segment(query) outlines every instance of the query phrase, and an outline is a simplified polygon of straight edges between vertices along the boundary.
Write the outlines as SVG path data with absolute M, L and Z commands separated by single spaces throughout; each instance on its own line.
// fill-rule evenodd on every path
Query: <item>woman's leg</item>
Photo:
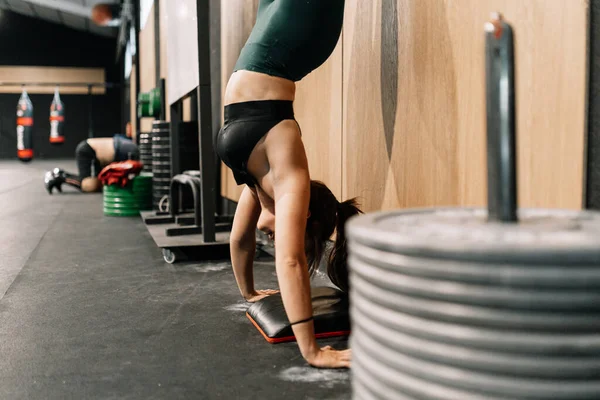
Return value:
M 87 141 L 81 141 L 76 150 L 76 158 L 78 167 L 80 183 L 80 187 L 83 192 L 96 192 L 100 190 L 102 186 L 100 182 L 97 178 L 97 176 L 100 171 L 100 164 L 97 157 L 96 152 Z
M 81 180 L 81 188 L 83 192 L 98 192 L 102 190 L 102 185 L 100 181 L 97 177 L 103 167 L 115 161 L 115 157 L 114 138 L 93 138 L 86 141 L 87 146 L 85 155 L 79 168 Z

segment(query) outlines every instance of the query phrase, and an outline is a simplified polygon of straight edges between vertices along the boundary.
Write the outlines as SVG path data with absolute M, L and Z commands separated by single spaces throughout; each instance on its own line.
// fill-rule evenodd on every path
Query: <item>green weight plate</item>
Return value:
M 151 198 L 151 194 L 146 195 L 148 196 L 133 197 L 129 198 L 120 197 L 112 198 L 106 197 L 102 200 L 105 205 L 108 204 L 123 204 L 134 205 L 141 204 L 147 201 Z
M 138 210 L 138 212 L 140 208 L 139 205 L 135 204 L 136 205 L 124 204 L 116 204 L 114 203 L 110 204 L 104 203 L 103 206 L 105 209 L 122 210 L 124 211 L 129 210 Z
M 150 194 L 144 196 L 140 196 L 125 198 L 127 197 L 113 197 L 113 198 L 105 196 L 103 200 L 104 204 L 124 204 L 135 205 L 143 203 L 149 200 L 151 196 Z
M 140 210 L 124 210 L 126 211 L 121 210 L 117 210 L 106 208 L 104 208 L 103 211 L 105 216 L 113 216 L 126 217 L 139 216 Z
M 138 185 L 132 188 L 122 189 L 111 189 L 105 186 L 104 195 L 107 196 L 111 196 L 129 197 L 139 195 L 143 195 L 151 192 L 153 187 L 153 182 L 148 184 Z
M 161 93 L 160 88 L 155 88 L 150 91 L 150 103 L 152 114 L 155 116 L 159 115 L 161 110 Z
M 114 185 L 104 186 L 104 193 L 129 193 L 131 194 L 145 191 L 152 187 L 153 181 L 154 178 L 146 182 L 133 184 L 128 185 L 124 188 Z
M 103 206 L 104 209 L 116 210 L 125 211 L 137 211 L 145 209 L 151 208 L 152 202 L 150 202 L 146 203 L 140 204 L 134 207 L 130 206 L 126 206 L 105 204 Z

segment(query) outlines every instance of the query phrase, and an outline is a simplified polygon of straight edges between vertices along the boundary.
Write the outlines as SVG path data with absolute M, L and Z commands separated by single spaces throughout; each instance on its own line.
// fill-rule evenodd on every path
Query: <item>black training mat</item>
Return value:
M 315 333 L 317 338 L 348 336 L 350 332 L 349 303 L 347 295 L 339 290 L 331 287 L 313 287 L 311 291 Z M 280 294 L 276 294 L 265 298 L 255 303 L 248 308 L 246 315 L 269 343 L 277 343 L 288 342 L 296 340 L 286 314 Z

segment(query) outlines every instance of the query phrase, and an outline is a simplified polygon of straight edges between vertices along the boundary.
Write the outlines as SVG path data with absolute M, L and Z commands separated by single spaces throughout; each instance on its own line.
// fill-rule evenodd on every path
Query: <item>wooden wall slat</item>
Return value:
M 222 42 L 221 53 L 221 82 L 222 100 L 224 97 L 225 89 L 241 50 L 245 43 L 254 25 L 258 4 L 258 0 L 221 0 L 221 38 Z M 221 167 L 221 195 L 233 201 L 238 201 L 244 186 L 237 185 L 229 168 L 222 164 Z
M 302 138 L 306 151 L 311 178 L 323 181 L 340 200 L 342 193 L 342 146 L 342 73 L 342 45 L 343 41 L 341 37 L 338 45 L 330 57 L 321 67 L 314 71 L 297 84 L 296 98 L 294 103 L 295 115 L 302 132 Z
M 105 70 L 101 68 L 52 67 L 20 66 L 0 66 L 0 82 L 5 83 L 48 83 L 52 84 L 69 83 L 105 83 Z M 55 86 L 34 86 L 26 85 L 27 92 L 31 94 L 47 94 L 54 93 Z M 60 92 L 66 94 L 88 94 L 88 87 L 69 87 L 65 86 L 60 88 Z M 0 86 L 0 93 L 21 93 L 23 89 L 20 85 L 9 86 Z M 106 91 L 104 87 L 96 87 L 91 91 L 95 95 L 104 95 Z
M 427 0 L 378 0 L 370 2 L 347 0 L 344 32 L 343 135 L 343 197 L 361 195 L 366 210 L 442 205 L 485 205 L 486 183 L 485 157 L 484 24 L 493 10 L 502 12 L 515 31 L 517 101 L 519 205 L 526 206 L 581 208 L 584 156 L 588 5 L 587 1 L 545 0 L 470 0 L 459 2 Z

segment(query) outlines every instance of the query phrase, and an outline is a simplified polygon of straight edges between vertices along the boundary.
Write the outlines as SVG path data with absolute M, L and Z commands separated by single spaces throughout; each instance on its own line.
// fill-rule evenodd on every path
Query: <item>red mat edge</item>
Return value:
M 272 344 L 295 341 L 296 339 L 294 335 L 280 338 L 269 338 L 256 322 L 250 315 L 247 311 L 246 316 L 262 335 L 266 341 Z M 322 338 L 336 337 L 343 336 L 348 336 L 352 331 L 335 331 L 333 332 L 329 332 L 317 334 L 315 335 L 317 339 Z

